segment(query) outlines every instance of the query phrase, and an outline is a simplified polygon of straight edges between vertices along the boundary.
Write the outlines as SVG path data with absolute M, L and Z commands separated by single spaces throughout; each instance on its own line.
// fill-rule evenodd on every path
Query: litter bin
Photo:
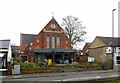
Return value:
M 48 65 L 52 65 L 52 59 L 48 59 Z
M 106 70 L 108 69 L 108 63 L 103 63 L 103 69 Z
M 14 65 L 14 74 L 20 74 L 20 65 Z

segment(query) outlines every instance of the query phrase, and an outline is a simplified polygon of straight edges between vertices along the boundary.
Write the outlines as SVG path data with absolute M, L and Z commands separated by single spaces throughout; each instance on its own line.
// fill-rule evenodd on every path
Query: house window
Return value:
M 50 48 L 50 39 L 49 34 L 46 38 L 46 48 Z
M 58 35 L 56 43 L 57 45 L 56 44 L 57 48 L 60 48 L 60 37 Z
M 56 37 L 52 36 L 52 48 L 55 48 L 55 38 Z
M 0 57 L 0 69 L 2 69 L 3 65 L 2 57 Z
M 116 63 L 119 64 L 120 64 L 120 56 L 117 56 L 116 59 Z

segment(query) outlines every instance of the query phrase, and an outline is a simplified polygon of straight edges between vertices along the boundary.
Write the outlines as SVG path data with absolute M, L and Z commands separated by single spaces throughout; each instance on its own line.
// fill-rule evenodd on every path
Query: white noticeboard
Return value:
M 14 74 L 20 74 L 20 65 L 14 65 Z
M 88 57 L 88 62 L 94 62 L 95 60 L 95 58 L 93 57 Z

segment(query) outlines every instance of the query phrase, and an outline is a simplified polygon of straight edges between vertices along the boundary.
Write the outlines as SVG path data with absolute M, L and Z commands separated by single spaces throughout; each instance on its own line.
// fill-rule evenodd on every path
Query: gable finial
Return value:
M 54 12 L 52 12 L 52 18 L 54 18 Z

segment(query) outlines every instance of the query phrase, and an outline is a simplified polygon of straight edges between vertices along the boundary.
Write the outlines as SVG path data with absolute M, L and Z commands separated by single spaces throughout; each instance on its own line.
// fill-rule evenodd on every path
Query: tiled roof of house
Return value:
M 98 37 L 108 46 L 120 46 L 120 38 L 116 37 Z
M 20 46 L 11 46 L 11 49 L 14 50 L 20 50 Z
M 88 46 L 92 45 L 90 44 L 92 43 L 85 43 L 89 45 Z
M 8 49 L 9 48 L 10 40 L 9 39 L 7 40 L 0 40 L 0 48 L 3 48 Z
M 92 43 L 85 43 L 84 48 L 83 46 L 83 50 L 87 48 L 85 47 L 89 48 L 91 44 Z
M 22 44 L 30 44 L 37 35 L 33 34 L 22 34 Z

